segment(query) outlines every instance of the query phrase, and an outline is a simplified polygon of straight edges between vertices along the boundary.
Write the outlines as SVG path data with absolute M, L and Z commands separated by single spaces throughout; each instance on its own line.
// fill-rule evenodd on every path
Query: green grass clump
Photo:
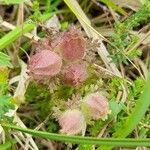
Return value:
M 145 22 L 149 22 L 150 18 L 150 3 L 148 3 L 146 4 L 140 8 L 137 12 L 133 14 L 129 17 L 123 22 L 116 22 L 115 27 L 115 32 L 111 35 L 112 39 L 111 41 L 113 45 L 115 45 L 117 48 L 118 49 L 111 52 L 114 53 L 110 55 L 112 59 L 112 61 L 116 63 L 117 64 L 123 63 L 128 64 L 128 60 L 127 57 L 130 59 L 132 60 L 133 59 L 141 55 L 141 54 L 140 50 L 136 49 L 133 49 L 131 52 L 130 50 L 138 41 L 139 39 L 134 35 L 130 34 L 130 31 L 137 27 Z M 125 55 L 127 56 L 126 58 Z

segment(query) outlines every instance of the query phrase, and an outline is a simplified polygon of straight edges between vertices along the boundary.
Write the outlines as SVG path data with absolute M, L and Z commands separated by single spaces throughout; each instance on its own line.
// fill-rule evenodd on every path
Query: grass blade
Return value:
M 41 131 L 31 130 L 33 129 L 27 129 L 19 127 L 12 125 L 6 124 L 2 124 L 3 127 L 10 128 L 23 132 L 31 134 L 31 135 L 44 138 L 57 141 L 60 141 L 81 144 L 95 144 L 100 145 L 123 146 L 128 147 L 145 146 L 150 146 L 150 139 L 132 139 L 114 138 L 98 138 L 90 137 L 74 136 L 70 136 L 58 134 L 45 132 Z
M 37 25 L 33 23 L 26 23 L 28 22 L 25 23 L 21 26 L 16 27 L 15 29 L 11 31 L 2 38 L 0 40 L 0 50 L 3 50 L 4 48 L 12 43 L 21 36 L 25 33 L 30 31 Z M 44 21 L 46 20 L 52 16 L 52 14 L 44 14 L 46 15 L 42 15 L 41 19 L 39 20 Z
M 0 150 L 5 150 L 10 149 L 11 146 L 17 142 L 14 140 L 10 140 L 12 141 L 8 141 L 3 144 L 0 145 Z
M 132 113 L 128 118 L 120 130 L 119 130 L 113 135 L 116 137 L 125 137 L 131 133 L 136 126 L 140 121 L 144 115 L 150 105 L 150 73 L 149 71 L 149 76 L 146 84 L 145 89 L 142 95 L 141 94 L 141 99 L 137 101 L 137 103 Z
M 14 4 L 18 4 L 29 1 L 27 0 L 0 0 L 0 4 L 6 4 L 4 5 L 8 4 L 6 5 Z
M 109 0 L 99 0 L 102 2 L 113 9 L 114 10 L 118 12 L 123 15 L 127 16 L 127 14 L 125 10 L 115 4 L 113 1 Z

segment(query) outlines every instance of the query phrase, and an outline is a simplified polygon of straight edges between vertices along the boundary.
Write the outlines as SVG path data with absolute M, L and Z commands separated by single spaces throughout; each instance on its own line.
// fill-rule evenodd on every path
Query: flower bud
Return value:
M 57 47 L 56 47 L 62 56 L 64 60 L 69 61 L 74 61 L 81 60 L 83 58 L 86 48 L 86 41 L 81 32 L 76 29 L 72 27 L 70 30 L 65 32 L 61 38 L 61 39 Z
M 53 52 L 49 50 L 43 50 L 39 52 L 32 56 L 29 62 L 28 69 L 31 76 L 35 79 L 43 79 L 43 77 L 48 77 L 53 76 L 59 73 L 61 69 L 62 64 L 62 60 L 60 56 L 54 52 Z
M 59 124 L 61 127 L 61 128 L 60 132 L 64 134 L 71 135 L 73 135 L 85 132 L 86 127 L 86 123 L 83 115 L 81 111 L 77 110 L 73 109 L 75 110 L 68 110 L 62 114 L 60 118 L 59 119 Z
M 73 64 L 72 64 L 65 68 L 64 73 L 64 82 L 69 85 L 73 85 L 77 86 L 82 84 L 87 78 L 88 77 L 85 64 L 80 64 L 82 63 L 76 64 L 77 63 Z
M 108 114 L 110 113 L 109 106 L 107 98 L 102 95 L 99 93 L 93 93 L 88 95 L 83 99 L 86 101 L 84 101 L 87 105 L 88 106 L 90 111 L 91 111 L 91 115 L 92 119 L 96 120 L 101 119 L 105 120 L 106 119 Z

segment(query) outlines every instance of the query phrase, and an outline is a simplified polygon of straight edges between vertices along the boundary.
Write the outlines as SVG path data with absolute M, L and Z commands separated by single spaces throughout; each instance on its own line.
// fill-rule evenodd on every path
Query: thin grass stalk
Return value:
M 8 128 L 14 129 L 19 131 L 27 133 L 32 135 L 35 136 L 48 139 L 50 140 L 66 142 L 80 144 L 94 144 L 99 145 L 116 146 L 132 147 L 141 146 L 150 146 L 150 139 L 135 139 L 127 138 L 129 139 L 121 138 L 101 138 L 89 137 L 75 136 L 71 136 L 59 134 L 51 133 L 40 131 L 29 129 L 23 128 L 16 126 L 8 124 L 2 124 L 3 127 Z

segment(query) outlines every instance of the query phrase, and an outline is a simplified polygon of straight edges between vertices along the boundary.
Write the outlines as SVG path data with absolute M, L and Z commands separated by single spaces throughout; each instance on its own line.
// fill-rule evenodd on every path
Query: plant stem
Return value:
M 91 137 L 73 136 L 62 135 L 60 134 L 50 133 L 46 132 L 23 128 L 8 124 L 2 124 L 3 127 L 14 129 L 19 131 L 31 134 L 34 136 L 40 137 L 52 140 L 59 141 L 82 144 L 95 144 L 99 145 L 116 146 L 132 147 L 141 146 L 150 146 L 150 139 L 134 139 L 116 138 L 97 138 Z

